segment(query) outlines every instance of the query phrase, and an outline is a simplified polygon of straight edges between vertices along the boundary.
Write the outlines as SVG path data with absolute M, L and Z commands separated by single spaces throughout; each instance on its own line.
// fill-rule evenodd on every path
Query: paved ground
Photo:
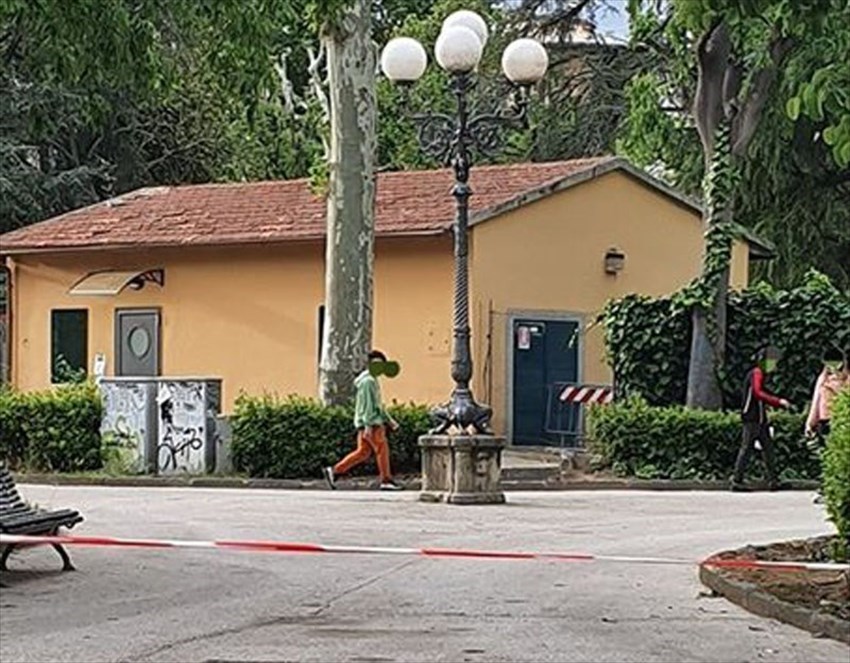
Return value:
M 0 661 L 352 661 L 360 663 L 398 661 L 848 661 L 848 647 L 754 616 L 720 599 L 701 597 L 695 568 L 591 563 L 447 560 L 389 557 L 295 556 L 186 550 L 178 552 L 77 548 L 72 551 L 79 572 L 55 574 L 59 558 L 49 549 L 26 550 L 14 556 L 0 596 Z M 204 539 L 243 537 L 376 545 L 451 546 L 579 551 L 607 554 L 678 556 L 697 559 L 723 548 L 827 532 L 830 528 L 808 493 L 652 493 L 626 492 L 512 493 L 505 507 L 460 507 L 419 504 L 414 493 L 292 492 L 221 490 L 24 486 L 24 495 L 43 506 L 78 506 L 88 518 L 77 532 L 102 535 Z

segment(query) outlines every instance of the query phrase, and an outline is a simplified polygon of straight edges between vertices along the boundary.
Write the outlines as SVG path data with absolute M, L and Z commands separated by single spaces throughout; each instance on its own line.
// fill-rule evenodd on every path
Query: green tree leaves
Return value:
M 674 4 L 676 11 L 671 14 L 654 2 L 631 1 L 634 46 L 651 50 L 656 66 L 652 75 L 631 79 L 628 96 L 629 110 L 617 143 L 618 151 L 692 194 L 698 193 L 703 171 L 700 146 L 690 114 L 696 88 L 696 63 L 693 52 L 696 32 L 703 23 L 698 16 L 724 16 L 729 23 L 733 48 L 750 70 L 770 56 L 767 48 L 776 29 L 792 37 L 792 45 L 761 112 L 761 120 L 740 166 L 742 178 L 734 204 L 735 221 L 762 234 L 777 247 L 777 259 L 754 267 L 756 277 L 769 277 L 775 284 L 787 286 L 799 281 L 812 266 L 828 274 L 840 288 L 850 288 L 850 165 L 850 114 L 847 54 L 850 50 L 850 5 L 844 0 L 740 2 L 736 0 L 703 0 Z M 745 96 L 755 80 L 745 77 L 743 92 Z

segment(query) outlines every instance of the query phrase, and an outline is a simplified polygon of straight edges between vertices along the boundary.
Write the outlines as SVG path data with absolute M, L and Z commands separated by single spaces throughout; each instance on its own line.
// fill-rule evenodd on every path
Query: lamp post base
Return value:
M 505 502 L 505 496 L 500 487 L 501 453 L 506 444 L 505 438 L 488 435 L 426 435 L 419 438 L 422 460 L 422 488 L 419 499 L 424 502 L 443 502 L 453 504 L 501 504 Z
M 471 390 L 467 389 L 456 388 L 453 392 L 450 400 L 447 404 L 439 406 L 431 412 L 436 425 L 429 433 L 436 435 L 442 435 L 446 433 L 454 426 L 462 433 L 467 433 L 471 428 L 477 435 L 493 435 L 490 426 L 490 420 L 492 416 L 492 408 L 476 403 L 472 395 Z

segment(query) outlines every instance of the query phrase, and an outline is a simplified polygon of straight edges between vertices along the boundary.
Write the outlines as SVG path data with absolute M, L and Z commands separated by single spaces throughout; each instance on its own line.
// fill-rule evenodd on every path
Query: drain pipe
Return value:
M 5 290 L 4 301 L 0 303 L 3 315 L 0 318 L 0 323 L 5 323 L 5 332 L 3 340 L 3 346 L 0 351 L 3 355 L 4 361 L 0 362 L 0 385 L 11 383 L 12 367 L 12 334 L 13 324 L 12 269 L 8 266 L 9 258 L 4 258 L 0 267 L 0 280 L 5 284 Z

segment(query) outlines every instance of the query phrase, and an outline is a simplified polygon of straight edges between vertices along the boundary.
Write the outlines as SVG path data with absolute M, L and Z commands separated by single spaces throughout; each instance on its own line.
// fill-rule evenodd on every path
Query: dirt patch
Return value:
M 781 600 L 799 607 L 831 615 L 845 621 L 850 625 L 850 576 L 847 572 L 819 571 L 802 571 L 718 568 L 718 572 L 724 577 L 754 584 L 761 590 Z M 839 539 L 833 535 L 805 540 L 796 540 L 761 546 L 751 546 L 717 555 L 718 559 L 748 559 L 789 562 L 828 562 L 833 560 L 832 553 Z

